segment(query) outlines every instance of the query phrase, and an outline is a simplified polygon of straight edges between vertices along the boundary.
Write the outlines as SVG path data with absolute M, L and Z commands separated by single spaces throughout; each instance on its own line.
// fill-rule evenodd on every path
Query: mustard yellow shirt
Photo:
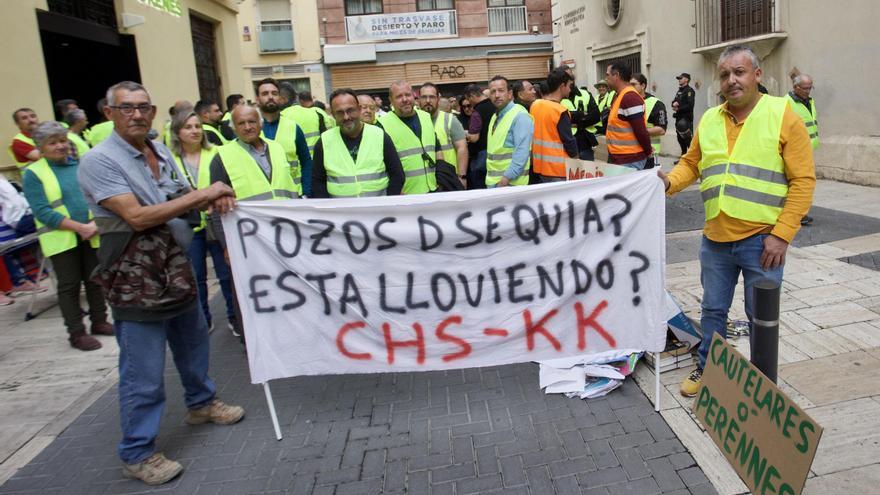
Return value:
M 789 183 L 789 188 L 785 203 L 775 225 L 770 225 L 747 221 L 731 217 L 722 212 L 713 219 L 706 221 L 703 232 L 711 240 L 718 242 L 731 242 L 743 239 L 759 233 L 769 233 L 791 243 L 800 228 L 800 219 L 809 212 L 815 186 L 815 172 L 812 149 L 808 133 L 803 120 L 787 105 L 783 118 L 778 149 L 784 161 L 784 170 Z M 695 132 L 689 149 L 670 173 L 668 177 L 670 185 L 666 195 L 671 196 L 695 182 L 700 176 L 698 166 L 702 156 L 699 144 L 698 132 Z M 745 121 L 737 122 L 732 113 L 727 110 L 727 102 L 721 108 L 726 117 L 725 124 L 728 141 L 728 153 L 731 153 Z

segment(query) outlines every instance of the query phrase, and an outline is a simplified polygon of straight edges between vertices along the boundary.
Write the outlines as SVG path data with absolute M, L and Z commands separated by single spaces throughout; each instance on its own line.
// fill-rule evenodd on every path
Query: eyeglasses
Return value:
M 117 106 L 110 106 L 110 108 L 120 111 L 121 114 L 125 116 L 130 116 L 134 114 L 135 110 L 139 111 L 142 115 L 146 115 L 152 113 L 154 109 L 154 105 L 147 103 L 136 105 L 125 104 Z

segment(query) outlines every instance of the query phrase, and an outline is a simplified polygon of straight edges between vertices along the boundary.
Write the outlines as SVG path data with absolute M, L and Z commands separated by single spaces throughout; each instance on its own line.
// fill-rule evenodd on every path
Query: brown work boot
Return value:
M 183 469 L 182 465 L 175 461 L 167 459 L 162 453 L 155 453 L 147 459 L 137 464 L 124 464 L 123 469 L 123 476 L 127 478 L 136 479 L 140 480 L 148 485 L 159 485 L 167 482 L 179 475 Z
M 84 351 L 90 351 L 99 349 L 103 346 L 98 340 L 88 334 L 84 331 L 80 331 L 71 334 L 69 338 L 72 347 Z
M 102 335 L 111 336 L 115 335 L 114 328 L 112 324 L 106 321 L 101 323 L 91 323 L 90 333 L 93 335 Z
M 189 410 L 185 419 L 186 423 L 193 425 L 202 424 L 207 422 L 211 422 L 222 425 L 228 425 L 236 423 L 242 419 L 245 413 L 243 407 L 227 405 L 215 397 L 208 405 L 198 409 Z

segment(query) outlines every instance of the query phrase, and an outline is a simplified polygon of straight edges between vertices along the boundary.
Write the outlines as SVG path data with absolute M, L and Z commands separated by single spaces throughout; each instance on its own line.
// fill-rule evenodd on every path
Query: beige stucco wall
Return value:
M 819 117 L 821 145 L 814 155 L 819 176 L 863 184 L 880 185 L 880 111 L 880 92 L 871 91 L 871 82 L 880 77 L 880 65 L 876 61 L 876 26 L 873 20 L 880 18 L 880 3 L 873 0 L 854 0 L 842 8 L 829 8 L 828 4 L 819 0 L 777 0 L 778 25 L 788 36 L 763 56 L 764 83 L 772 94 L 783 95 L 790 89 L 789 72 L 795 67 L 812 75 L 816 88 L 813 92 Z M 677 90 L 675 75 L 683 71 L 691 73 L 697 94 L 695 115 L 698 119 L 708 106 L 717 104 L 717 81 L 714 75 L 716 53 L 708 55 L 690 53 L 695 47 L 695 8 L 692 0 L 623 0 L 620 21 L 613 27 L 606 24 L 602 1 L 559 0 L 554 16 L 558 33 L 555 60 L 557 64 L 566 59 L 575 59 L 578 85 L 596 82 L 595 60 L 605 58 L 610 46 L 627 46 L 619 53 L 631 53 L 633 48 L 641 48 L 643 71 L 649 79 L 651 91 L 668 105 Z M 676 153 L 678 149 L 673 129 L 670 125 L 664 140 L 664 153 Z M 566 26 L 564 14 L 585 6 L 584 19 Z
M 22 107 L 32 107 L 41 118 L 52 118 L 53 113 L 51 97 L 43 58 L 36 13 L 36 8 L 46 10 L 46 0 L 18 0 L 4 3 L 0 17 L 0 30 L 4 37 L 4 49 L 0 51 L 0 80 L 3 86 L 3 98 L 0 98 L 0 129 L 3 150 L 0 154 L 0 165 L 12 165 L 13 163 L 6 150 L 13 135 L 19 131 L 11 116 L 15 109 Z
M 249 99 L 255 99 L 252 82 L 262 78 L 252 78 L 251 67 L 278 67 L 291 64 L 320 64 L 322 57 L 320 39 L 320 26 L 316 1 L 291 0 L 290 4 L 293 29 L 295 52 L 271 54 L 261 54 L 259 50 L 259 0 L 243 0 L 239 5 L 237 41 L 242 55 L 242 66 L 240 74 L 244 87 L 244 96 Z M 316 99 L 324 100 L 327 92 L 323 71 L 287 75 L 274 73 L 270 76 L 279 79 L 309 79 L 311 91 Z M 243 34 L 246 27 L 250 32 L 250 41 L 245 40 Z
M 216 37 L 217 61 L 223 95 L 240 91 L 244 88 L 239 75 L 241 59 L 237 38 L 236 12 L 234 3 L 227 0 L 187 0 L 181 3 L 185 9 L 179 17 L 154 9 L 135 0 L 116 0 L 117 15 L 128 13 L 144 16 L 145 20 L 143 24 L 121 31 L 135 36 L 142 83 L 147 87 L 159 111 L 154 127 L 160 128 L 167 114 L 165 110 L 177 100 L 183 99 L 195 102 L 199 99 L 197 78 L 193 55 L 193 48 L 189 17 L 190 11 L 203 18 L 217 24 Z
M 153 127 L 161 128 L 166 114 L 162 109 L 166 109 L 179 99 L 198 100 L 198 85 L 193 56 L 193 49 L 189 18 L 190 11 L 219 25 L 216 31 L 218 69 L 224 94 L 243 91 L 244 85 L 240 77 L 241 59 L 237 34 L 235 0 L 186 0 L 181 2 L 184 10 L 179 17 L 154 9 L 135 0 L 117 0 L 115 6 L 121 33 L 134 34 L 142 82 L 150 91 L 153 101 L 160 110 Z M 17 129 L 11 118 L 13 110 L 22 106 L 32 107 L 43 120 L 53 118 L 52 102 L 44 63 L 36 9 L 47 10 L 46 0 L 16 0 L 3 2 L 0 30 L 7 40 L 15 40 L 15 49 L 0 50 L 0 75 L 5 91 L 0 107 L 0 112 L 11 117 L 0 119 L 4 149 Z M 144 23 L 126 30 L 122 28 L 121 17 L 123 13 L 135 14 L 144 17 Z M 0 165 L 11 164 L 11 159 L 5 151 L 0 156 Z

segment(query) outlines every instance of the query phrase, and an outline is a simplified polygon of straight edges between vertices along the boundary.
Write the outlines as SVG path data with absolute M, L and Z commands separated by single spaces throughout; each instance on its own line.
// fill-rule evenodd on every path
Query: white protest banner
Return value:
M 653 172 L 642 172 L 616 178 L 425 195 L 367 198 L 244 202 L 223 219 L 238 300 L 242 310 L 252 382 L 301 375 L 438 370 L 516 363 L 628 348 L 658 351 L 664 348 L 666 328 L 664 298 L 665 227 L 663 185 Z
M 566 169 L 566 176 L 567 180 L 587 179 L 605 177 L 612 177 L 631 173 L 636 171 L 635 169 L 599 161 L 583 160 L 575 158 L 565 157 Z

